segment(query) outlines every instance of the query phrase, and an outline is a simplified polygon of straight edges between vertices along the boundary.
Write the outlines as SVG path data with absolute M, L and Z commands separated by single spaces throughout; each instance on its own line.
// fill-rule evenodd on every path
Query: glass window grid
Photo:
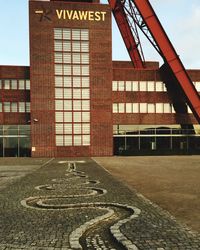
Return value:
M 138 91 L 143 92 L 141 91 L 150 92 L 165 92 L 167 91 L 164 83 L 160 81 L 113 81 L 112 84 L 112 90 L 115 91 L 134 91 L 132 92 Z
M 30 113 L 30 102 L 0 102 L 0 112 L 11 113 Z
M 113 113 L 147 113 L 168 114 L 172 114 L 176 113 L 172 104 L 170 103 L 113 103 Z M 189 114 L 193 113 L 192 112 L 188 105 L 188 109 L 187 113 Z
M 62 130 L 63 134 L 58 135 L 56 132 L 56 146 L 77 146 L 90 145 L 90 118 L 86 119 L 90 110 L 90 92 L 88 78 L 89 80 L 89 42 L 87 41 L 90 39 L 83 34 L 89 32 L 83 31 L 79 29 L 68 30 L 70 29 L 62 29 L 62 36 L 58 33 L 61 29 L 57 29 L 58 35 L 56 35 L 55 44 L 59 38 L 62 42 L 57 50 L 55 45 L 55 67 L 58 67 L 59 71 L 55 72 L 56 83 L 55 84 L 56 89 L 58 89 L 54 91 L 60 92 L 60 97 L 55 99 L 55 103 L 59 99 L 63 100 L 63 104 L 65 100 L 72 100 L 72 109 L 68 112 L 72 114 L 69 122 L 64 118 L 65 114 L 64 105 L 63 106 L 63 110 L 56 111 L 57 117 L 56 124 L 62 124 Z M 72 128 L 71 134 L 68 134 L 67 130 L 65 130 L 65 125 L 71 126 Z M 65 46 L 67 45 L 66 40 L 69 40 L 68 47 L 67 51 L 65 51 Z M 80 114 L 79 120 L 77 120 L 77 114 Z M 84 108 L 87 101 L 89 105 L 87 105 L 85 109 Z M 76 103 L 80 105 L 80 107 L 76 107 Z M 66 37 L 64 37 L 64 32 L 66 32 Z M 78 36 L 82 40 L 80 41 L 78 40 Z M 83 129 L 89 126 L 89 129 Z M 73 36 L 73 32 L 76 33 Z M 67 92 L 71 92 L 71 95 Z M 81 33 L 78 35 L 76 34 Z
M 30 90 L 30 80 L 28 79 L 0 79 L 0 89 L 11 90 Z

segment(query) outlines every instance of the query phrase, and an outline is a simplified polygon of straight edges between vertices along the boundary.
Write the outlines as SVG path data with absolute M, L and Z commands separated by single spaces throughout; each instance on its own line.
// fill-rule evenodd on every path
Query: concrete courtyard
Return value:
M 180 222 L 185 224 L 194 230 L 200 232 L 200 156 L 158 156 L 156 157 L 124 157 L 96 158 L 97 162 L 107 169 L 113 175 L 126 184 L 132 189 L 137 190 L 137 192 L 143 194 L 144 196 L 168 211 L 180 221 Z

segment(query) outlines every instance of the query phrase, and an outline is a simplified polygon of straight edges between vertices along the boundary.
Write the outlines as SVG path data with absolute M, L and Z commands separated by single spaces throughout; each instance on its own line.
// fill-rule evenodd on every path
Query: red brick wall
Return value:
M 30 77 L 30 67 L 26 66 L 0 66 L 0 78 L 3 79 L 29 79 Z
M 113 113 L 113 125 L 119 124 L 123 125 L 133 124 L 137 125 L 142 124 L 156 125 L 173 124 L 191 124 L 191 122 L 195 124 L 198 123 L 192 114 L 131 114 L 125 114 Z M 131 67 L 130 62 L 121 62 L 113 62 L 113 80 L 118 81 L 116 80 L 127 81 L 163 81 L 160 75 L 158 69 L 152 70 L 153 69 L 137 70 Z M 168 103 L 172 100 L 167 92 L 144 92 L 114 91 L 112 97 L 113 103 Z M 193 81 L 200 81 L 200 70 L 188 70 L 188 72 Z
M 0 66 L 0 79 L 29 79 L 30 77 L 30 68 L 26 66 Z M 10 89 L 8 90 L 0 89 L 0 102 L 30 102 L 30 91 L 28 90 L 14 90 Z M 15 125 L 26 124 L 30 124 L 30 114 L 22 113 L 0 113 L 0 124 L 5 125 Z

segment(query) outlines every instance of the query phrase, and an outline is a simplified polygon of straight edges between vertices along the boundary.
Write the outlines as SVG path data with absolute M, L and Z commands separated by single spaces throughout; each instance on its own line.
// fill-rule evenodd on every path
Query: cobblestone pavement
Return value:
M 44 160 L 40 162 L 42 166 L 31 173 L 2 188 L 0 194 L 0 250 L 16 249 L 39 250 L 67 250 L 78 249 L 121 250 L 125 249 L 158 250 L 196 250 L 200 249 L 200 237 L 196 234 L 188 229 L 178 224 L 169 214 L 153 204 L 142 196 L 135 193 L 129 189 L 89 158 L 77 159 L 50 159 L 44 164 Z M 18 163 L 13 162 L 13 166 Z M 31 161 L 27 164 L 31 165 Z

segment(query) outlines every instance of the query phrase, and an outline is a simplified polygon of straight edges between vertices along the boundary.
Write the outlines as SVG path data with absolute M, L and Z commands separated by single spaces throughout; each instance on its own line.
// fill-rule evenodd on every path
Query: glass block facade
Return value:
M 85 29 L 55 28 L 54 31 L 54 55 L 55 77 L 55 128 L 56 146 L 90 146 L 90 93 L 89 60 L 89 31 Z

